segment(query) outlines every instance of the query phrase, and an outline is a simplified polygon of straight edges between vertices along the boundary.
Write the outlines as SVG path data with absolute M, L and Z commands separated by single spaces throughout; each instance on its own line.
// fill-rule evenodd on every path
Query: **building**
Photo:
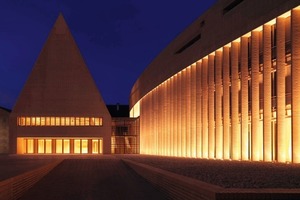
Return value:
M 111 153 L 114 154 L 138 154 L 139 152 L 139 118 L 129 118 L 129 106 L 127 105 L 122 105 L 119 104 L 115 105 L 109 105 L 107 106 L 110 113 L 112 117 L 112 121 L 111 142 Z
M 111 147 L 111 117 L 91 75 L 62 15 L 60 14 L 55 23 L 41 52 L 23 89 L 10 115 L 9 128 L 10 126 L 10 153 L 27 154 L 74 154 L 105 154 L 110 153 Z
M 274 1 L 248 0 L 220 0 L 170 43 L 144 71 L 133 86 L 130 98 L 130 117 L 140 117 L 140 154 L 146 154 L 217 159 L 248 160 L 253 161 L 272 161 L 300 163 L 300 5 L 300 0 L 278 0 Z
M 9 116 L 11 111 L 8 109 L 1 107 L 0 108 L 0 154 L 5 154 L 9 153 L 9 120 Z

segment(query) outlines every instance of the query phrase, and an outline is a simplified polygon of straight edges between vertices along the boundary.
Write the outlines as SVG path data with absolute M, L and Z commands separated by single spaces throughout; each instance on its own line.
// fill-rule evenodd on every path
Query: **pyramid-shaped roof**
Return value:
M 90 73 L 65 21 L 61 13 L 57 19 L 39 56 L 25 85 L 14 107 L 13 112 L 26 115 L 46 115 L 67 116 L 71 115 L 75 116 L 96 115 L 94 116 L 105 115 L 110 115 Z

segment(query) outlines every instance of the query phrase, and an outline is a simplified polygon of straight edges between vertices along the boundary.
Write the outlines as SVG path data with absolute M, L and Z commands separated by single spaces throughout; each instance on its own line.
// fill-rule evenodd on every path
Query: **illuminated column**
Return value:
M 223 135 L 224 139 L 223 144 L 224 145 L 223 156 L 224 159 L 230 159 L 230 110 L 230 76 L 229 72 L 230 72 L 229 52 L 229 48 L 230 47 L 227 46 L 223 47 L 223 74 Z
M 259 32 L 254 30 L 251 34 L 251 70 L 252 68 L 251 77 L 251 95 L 252 93 L 251 100 L 251 121 L 252 149 L 251 147 L 252 152 L 251 153 L 253 162 L 254 161 L 259 161 L 261 152 L 260 151 L 260 136 L 259 127 Z
M 177 85 L 177 100 L 178 104 L 177 108 L 178 112 L 177 119 L 178 123 L 177 126 L 178 130 L 177 135 L 177 143 L 178 149 L 177 147 L 178 152 L 178 156 L 181 157 L 182 155 L 181 146 L 182 148 L 181 135 L 182 129 L 181 131 L 182 125 L 182 111 L 181 107 L 182 103 L 181 98 L 181 86 L 182 72 L 179 72 L 177 78 L 178 76 Z
M 277 18 L 276 25 L 276 38 L 277 36 L 276 45 L 277 49 L 276 53 L 277 75 L 276 85 L 277 91 L 277 107 L 276 114 L 277 126 L 278 140 L 277 138 L 278 144 L 278 162 L 285 162 L 287 161 L 288 149 L 286 133 L 285 128 L 285 92 L 286 94 L 285 87 L 286 87 L 285 80 L 286 71 L 285 68 L 286 67 L 285 60 L 285 18 Z
M 197 109 L 196 104 L 196 100 L 197 90 L 196 92 L 197 83 L 196 79 L 197 79 L 196 75 L 197 70 L 196 69 L 196 64 L 193 64 L 191 70 L 191 106 L 190 110 L 191 114 L 191 155 L 192 157 L 196 157 L 197 156 L 196 139 L 196 127 L 197 127 L 196 123 Z
M 264 161 L 272 161 L 272 145 L 271 124 L 272 112 L 271 109 L 272 105 L 271 104 L 271 66 L 272 68 L 271 59 L 271 26 L 269 25 L 264 25 L 263 28 L 263 100 L 263 123 L 264 145 Z
M 177 137 L 178 127 L 177 129 L 178 124 L 177 117 L 178 119 L 178 114 L 177 109 L 178 111 L 177 96 L 177 83 L 178 77 L 176 74 L 173 79 L 173 85 L 172 83 L 173 91 L 173 98 L 172 98 L 174 102 L 173 107 L 174 112 L 173 115 L 174 125 L 173 123 L 174 131 L 174 135 L 173 139 L 174 143 L 174 148 L 173 152 L 174 156 L 177 156 L 178 144 L 177 146 L 178 141 Z
M 239 51 L 238 53 L 239 47 L 239 42 L 232 42 L 231 47 L 231 75 L 232 79 L 231 80 L 231 117 L 232 137 L 232 159 L 237 160 L 241 159 L 241 138 L 239 120 L 239 97 L 238 99 L 239 91 L 239 82 L 238 65 Z
M 148 137 L 152 137 L 152 133 L 150 129 L 150 128 L 152 124 L 150 124 L 152 118 L 152 114 L 150 111 L 151 98 L 151 94 L 153 93 L 151 90 L 151 92 L 141 99 L 140 104 L 140 153 L 146 154 L 150 154 L 152 153 L 149 148 L 145 146 L 145 142 L 147 141 Z M 149 111 L 148 115 L 145 114 Z M 153 146 L 156 144 L 152 144 Z M 147 152 L 146 150 L 147 148 Z
M 191 157 L 191 66 L 188 66 L 186 70 L 186 82 L 185 80 L 186 86 L 186 122 L 186 155 L 187 157 Z
M 248 127 L 248 78 L 248 37 L 243 36 L 245 37 L 241 37 L 241 124 L 242 144 L 242 160 L 248 160 L 249 158 L 249 154 Z
M 168 109 L 169 109 L 170 130 L 170 156 L 174 156 L 174 112 L 173 108 L 174 104 L 173 85 L 174 78 L 173 75 L 170 79 L 169 84 L 169 102 L 170 104 Z
M 166 138 L 166 143 L 167 147 L 166 148 L 167 152 L 166 152 L 168 156 L 170 156 L 171 148 L 170 149 L 171 139 L 170 131 L 171 133 L 170 122 L 171 124 L 170 115 L 170 109 L 171 111 L 170 106 L 170 80 L 169 78 L 166 82 L 166 98 L 167 96 L 166 103 L 166 130 L 165 128 L 167 139 Z
M 181 117 L 182 123 L 181 130 L 182 130 L 181 135 L 181 139 L 182 147 L 181 145 L 182 156 L 185 157 L 186 157 L 186 132 L 187 128 L 186 124 L 187 120 L 187 102 L 186 104 L 187 98 L 186 81 L 186 77 L 187 71 L 185 68 L 182 72 L 181 85 L 181 102 L 182 102 L 181 106 L 182 110 Z
M 207 77 L 208 61 L 207 57 L 206 57 L 202 59 L 202 157 L 204 158 L 208 158 L 208 86 Z
M 162 148 L 161 144 L 162 140 L 161 127 L 161 121 L 160 117 L 162 112 L 161 107 L 161 99 L 160 86 L 158 86 L 157 89 L 157 113 L 155 114 L 156 116 L 157 128 L 157 132 L 158 142 L 157 140 L 158 146 L 157 145 L 158 149 L 158 155 L 161 155 Z
M 165 81 L 163 93 L 164 93 L 164 121 L 163 119 L 164 127 L 164 139 L 165 137 L 164 148 L 165 150 L 164 155 L 169 155 L 169 126 L 168 109 L 168 81 Z
M 209 153 L 209 158 L 215 158 L 215 125 L 214 106 L 214 95 L 215 91 L 214 74 L 214 54 L 213 56 L 212 54 L 208 56 L 208 139 L 209 145 L 208 143 Z
M 161 85 L 160 89 L 161 89 L 161 119 L 160 117 L 161 121 L 161 126 L 162 142 L 162 155 L 166 155 L 166 134 L 165 130 L 166 124 L 165 120 L 166 118 L 165 119 L 166 112 L 165 110 L 166 106 L 165 102 L 166 98 L 166 84 L 165 82 Z
M 218 159 L 222 159 L 223 157 L 223 139 L 222 120 L 222 51 L 218 50 L 217 52 L 216 50 L 216 60 L 215 67 L 216 65 L 215 73 L 216 77 L 215 75 L 216 81 L 215 79 L 216 86 L 215 84 L 216 96 L 216 105 L 215 109 L 216 113 L 216 136 L 215 140 L 216 144 L 216 158 Z
M 160 102 L 161 107 L 160 111 L 161 111 L 160 119 L 161 127 L 161 135 L 162 139 L 161 144 L 161 155 L 167 155 L 165 154 L 166 150 L 166 146 L 165 142 L 166 144 L 165 129 L 166 125 L 165 120 L 165 101 L 166 97 L 165 93 L 166 95 L 165 88 L 165 83 L 160 86 L 160 90 L 161 104 Z
M 147 154 L 146 150 L 145 152 L 146 146 L 145 148 L 145 143 L 144 143 L 146 140 L 145 136 L 149 134 L 148 130 L 147 130 L 150 125 L 150 123 L 147 127 L 147 123 L 151 117 L 151 115 L 146 116 L 144 113 L 145 113 L 149 110 L 146 109 L 147 107 L 146 99 L 149 94 L 141 100 L 140 105 L 140 152 L 143 154 Z
M 202 97 L 201 76 L 202 74 L 201 69 L 201 65 L 202 65 L 201 61 L 198 61 L 196 64 L 196 91 L 197 89 L 196 96 L 196 103 L 197 101 L 196 108 L 196 120 L 197 118 L 196 124 L 197 122 L 196 131 L 196 144 L 197 158 L 201 158 L 202 156 L 202 102 Z
M 153 98 L 153 108 L 154 108 L 152 112 L 153 114 L 153 125 L 151 128 L 153 131 L 155 135 L 155 139 L 156 149 L 155 148 L 156 155 L 158 155 L 160 154 L 159 149 L 160 148 L 159 143 L 160 138 L 159 133 L 159 121 L 158 116 L 160 111 L 159 108 L 159 100 L 158 96 L 159 96 L 158 90 L 158 86 L 155 90 Z
M 291 58 L 292 64 L 292 139 L 293 137 L 292 146 L 292 159 L 293 163 L 300 163 L 300 102 L 300 47 L 300 8 L 298 7 L 294 9 L 293 9 L 291 13 L 291 27 L 292 49 L 292 53 Z

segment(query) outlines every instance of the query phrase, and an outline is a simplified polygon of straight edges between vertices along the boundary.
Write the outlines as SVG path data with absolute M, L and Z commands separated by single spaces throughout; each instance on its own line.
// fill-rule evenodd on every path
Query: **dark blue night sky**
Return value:
M 19 0 L 0 0 L 0 106 L 12 109 L 17 98 L 40 52 L 59 13 L 62 12 L 91 73 L 106 104 L 128 104 L 130 90 L 136 80 L 151 61 L 182 31 L 213 4 L 217 0 L 153 0 L 149 1 L 141 0 Z

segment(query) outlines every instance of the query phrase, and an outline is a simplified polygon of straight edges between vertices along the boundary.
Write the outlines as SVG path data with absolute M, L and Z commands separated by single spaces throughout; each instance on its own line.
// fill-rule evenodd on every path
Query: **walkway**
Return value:
M 74 158 L 70 159 L 66 159 L 25 194 L 21 199 L 22 200 L 42 199 L 45 200 L 63 200 L 67 199 L 78 200 L 107 199 L 124 199 L 128 200 L 133 199 L 153 199 L 157 200 L 166 198 L 163 194 L 129 168 L 119 159 L 112 156 L 104 156 L 95 158 L 91 157 L 86 159 Z

